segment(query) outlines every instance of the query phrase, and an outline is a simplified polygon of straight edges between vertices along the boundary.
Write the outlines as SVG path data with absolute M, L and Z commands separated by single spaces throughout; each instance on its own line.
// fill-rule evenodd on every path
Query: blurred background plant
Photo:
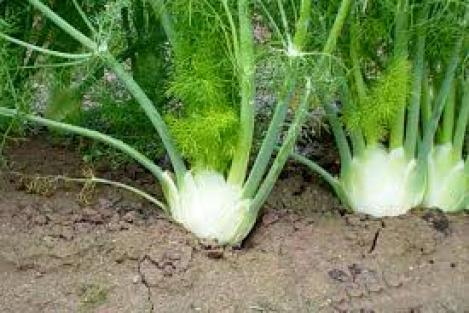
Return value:
M 71 61 L 41 54 L 5 41 L 0 40 L 0 100 L 2 106 L 20 106 L 22 112 L 30 111 L 42 114 L 55 120 L 69 122 L 108 133 L 115 137 L 129 142 L 152 158 L 162 157 L 162 147 L 159 139 L 152 130 L 150 123 L 140 108 L 114 77 L 107 72 L 100 63 L 93 59 Z M 127 60 L 127 65 L 131 68 L 135 78 L 158 107 L 164 106 L 167 99 L 162 91 L 167 83 L 167 64 L 164 60 L 168 50 L 164 48 L 167 42 L 160 23 L 156 23 L 153 11 L 143 0 L 117 0 L 113 1 L 101 0 L 72 0 L 70 1 L 45 1 L 51 8 L 82 32 L 106 44 L 122 60 Z M 80 52 L 81 45 L 31 8 L 25 1 L 0 1 L 0 30 L 11 36 L 44 48 L 71 53 Z M 131 160 L 127 156 L 102 144 L 83 141 L 80 149 L 85 160 L 90 162 L 106 158 L 112 165 L 118 166 Z M 0 129 L 7 137 L 14 134 L 25 135 L 38 129 L 25 129 L 21 123 L 0 118 Z M 65 142 L 76 140 L 75 136 L 52 130 L 51 135 L 55 141 Z M 87 16 L 88 23 L 79 15 L 80 11 Z

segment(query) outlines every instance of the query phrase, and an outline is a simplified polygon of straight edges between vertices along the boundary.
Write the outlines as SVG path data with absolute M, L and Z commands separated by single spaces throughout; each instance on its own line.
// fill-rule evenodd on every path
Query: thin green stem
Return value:
M 431 119 L 432 111 L 432 101 L 433 101 L 432 97 L 431 88 L 428 75 L 429 75 L 428 70 L 424 64 L 424 71 L 422 83 L 422 100 L 421 111 L 422 119 L 421 117 L 422 123 L 422 129 L 425 129 L 428 125 Z
M 81 7 L 77 1 L 78 0 L 72 0 L 73 3 L 76 9 L 83 21 L 91 32 L 92 32 L 93 35 L 96 35 L 97 33 L 96 29 L 93 26 L 91 22 Z
M 334 23 L 327 40 L 323 48 L 323 53 L 327 54 L 331 54 L 335 49 L 337 42 L 337 40 L 341 32 L 342 32 L 343 26 L 347 18 L 353 0 L 342 0 L 342 1 L 335 19 Z
M 406 153 L 409 158 L 414 158 L 415 156 L 418 139 L 420 104 L 422 92 L 422 83 L 424 72 L 425 64 L 424 60 L 425 56 L 425 43 L 426 37 L 425 33 L 422 32 L 418 34 L 416 46 L 416 53 L 414 61 L 413 84 L 411 99 L 408 111 L 405 144 L 405 149 Z M 419 19 L 423 22 L 426 18 L 427 14 L 425 13 L 423 18 Z
M 90 53 L 77 54 L 61 52 L 44 48 L 28 43 L 12 37 L 8 35 L 1 32 L 0 33 L 0 38 L 2 38 L 8 41 L 26 48 L 35 51 L 49 55 L 62 58 L 69 59 L 80 59 L 78 60 L 88 59 L 94 55 Z
M 453 146 L 456 156 L 461 156 L 462 158 L 462 154 L 464 143 L 464 139 L 467 131 L 467 127 L 469 120 L 469 80 L 467 79 L 462 82 L 462 102 L 458 114 L 458 118 L 456 126 L 455 131 Z
M 363 77 L 360 64 L 359 51 L 359 45 L 358 26 L 356 22 L 351 25 L 351 32 L 350 53 L 350 57 L 352 62 L 352 66 L 353 82 L 354 82 L 358 98 L 358 103 L 360 104 L 365 102 L 367 93 L 366 89 L 366 85 Z M 359 155 L 365 148 L 365 143 L 363 135 L 361 130 L 358 126 L 350 130 L 350 135 L 352 143 L 353 151 L 354 155 Z M 349 91 L 347 89 L 344 93 L 344 100 L 350 93 L 349 100 L 351 102 L 353 98 Z M 348 105 L 353 105 L 349 103 L 348 102 Z M 358 104 L 353 104 L 355 106 Z
M 257 156 L 252 169 L 244 187 L 244 197 L 249 198 L 253 197 L 265 173 L 271 157 L 283 123 L 286 117 L 288 110 L 288 106 L 292 98 L 295 91 L 297 71 L 296 72 L 295 62 L 293 62 L 292 68 L 288 71 L 279 99 L 281 99 L 276 108 L 267 132 L 267 134 L 262 143 L 261 148 Z M 299 21 L 296 25 L 294 41 L 295 47 L 298 51 L 302 51 L 306 42 L 311 13 L 311 0 L 307 0 L 302 2 L 302 4 Z
M 0 163 L 2 163 L 3 159 L 3 153 L 5 148 L 6 142 L 9 137 L 11 131 L 12 131 L 14 124 L 15 120 L 11 120 L 8 126 L 2 135 L 2 139 L 0 145 Z
M 286 138 L 277 155 L 266 177 L 253 200 L 251 207 L 252 212 L 257 215 L 262 206 L 265 202 L 280 174 L 291 153 L 293 152 L 294 145 L 304 122 L 307 117 L 311 92 L 311 81 L 308 80 L 305 88 L 305 92 L 299 106 L 292 123 L 289 128 Z
M 235 70 L 237 65 L 236 62 L 237 60 L 234 53 L 234 48 L 233 46 L 234 42 L 232 38 L 232 34 L 230 29 L 231 29 L 230 25 L 226 25 L 226 24 L 223 20 L 222 16 L 218 12 L 216 8 L 208 1 L 210 0 L 204 0 L 205 4 L 210 11 L 213 16 L 218 21 L 219 25 L 220 28 L 223 33 L 225 39 L 226 45 L 227 53 L 233 65 L 233 67 Z
M 119 140 L 99 132 L 81 127 L 51 120 L 29 114 L 23 114 L 17 110 L 0 107 L 0 115 L 14 118 L 18 116 L 28 121 L 76 134 L 102 142 L 122 151 L 131 157 L 151 172 L 158 180 L 161 184 L 163 181 L 163 172 L 161 168 L 145 156 L 130 146 Z
M 285 38 L 284 38 L 282 33 L 280 30 L 280 29 L 272 16 L 262 0 L 258 0 L 258 2 L 260 5 L 262 10 L 267 17 L 271 25 L 274 29 L 274 30 L 277 34 L 277 35 L 282 42 L 283 46 L 287 49 L 288 45 Z
M 168 39 L 172 46 L 175 47 L 177 44 L 177 39 L 172 20 L 171 16 L 168 12 L 168 11 L 164 2 L 164 0 L 151 0 L 150 3 L 153 9 L 155 15 L 159 18 Z
M 19 105 L 17 91 L 15 88 L 13 80 L 8 69 L 7 68 L 4 72 L 7 79 L 8 86 L 10 90 L 10 93 L 16 109 L 19 110 L 21 106 Z M 17 121 L 17 117 L 14 117 L 10 122 L 7 128 L 4 132 L 2 137 L 2 141 L 0 147 L 0 158 L 2 157 L 4 148 L 9 135 L 12 130 L 14 125 Z
M 40 0 L 28 0 L 33 6 L 41 12 L 49 19 L 53 22 L 60 28 L 82 44 L 94 52 L 98 52 L 98 46 L 95 42 L 79 31 L 50 9 L 47 5 L 43 4 Z
M 235 60 L 239 60 L 240 54 L 241 53 L 240 48 L 241 50 L 240 45 L 238 41 L 238 36 L 236 24 L 235 24 L 232 13 L 227 0 L 222 0 L 223 6 L 229 22 L 231 31 L 234 50 L 234 54 Z M 238 6 L 240 5 L 239 3 Z
M 347 171 L 351 164 L 352 158 L 350 149 L 345 132 L 340 121 L 338 117 L 335 109 L 331 103 L 327 103 L 323 105 L 326 112 L 327 118 L 331 126 L 337 145 L 340 157 L 341 163 L 341 173 Z
M 312 171 L 316 173 L 328 183 L 333 189 L 336 194 L 344 205 L 348 207 L 349 206 L 348 201 L 348 197 L 347 199 L 346 193 L 338 179 L 334 177 L 323 168 L 316 163 L 297 153 L 292 153 L 290 156 L 292 159 L 308 167 Z
M 396 22 L 394 38 L 395 38 L 394 51 L 394 58 L 399 59 L 403 58 L 407 59 L 408 55 L 408 24 L 409 16 L 408 12 L 409 8 L 408 0 L 398 0 L 396 10 Z M 395 119 L 392 123 L 390 134 L 390 149 L 402 147 L 404 138 L 405 121 L 406 103 L 403 102 L 396 115 Z
M 253 139 L 255 119 L 255 63 L 254 42 L 250 10 L 250 1 L 246 0 L 238 0 L 239 30 L 239 57 L 238 64 L 241 102 L 240 117 L 240 129 L 238 142 L 234 156 L 228 179 L 233 184 L 243 185 L 245 181 Z
M 89 178 L 85 178 L 81 179 L 77 178 L 67 178 L 67 180 L 72 181 L 84 183 L 90 182 L 94 183 L 98 183 L 108 185 L 129 191 L 143 198 L 152 203 L 163 210 L 165 213 L 169 213 L 169 209 L 166 205 L 149 194 L 139 189 L 120 182 L 113 181 L 105 179 L 94 177 Z M 66 179 L 63 176 L 62 178 Z
M 341 165 L 342 171 L 348 170 L 351 162 L 351 153 L 345 132 L 335 110 L 331 103 L 324 102 L 323 106 L 325 110 L 328 120 L 331 125 L 338 147 L 341 160 Z M 323 49 L 323 53 L 328 54 L 332 54 L 336 47 L 337 41 L 348 15 L 352 1 L 353 0 L 342 0 L 342 1 L 325 45 Z M 324 64 L 321 64 L 322 67 Z
M 300 16 L 296 24 L 295 33 L 293 40 L 294 48 L 297 50 L 301 51 L 303 50 L 308 38 L 308 32 L 311 19 L 311 10 L 312 0 L 301 0 Z
M 355 156 L 359 156 L 365 150 L 366 144 L 365 146 L 365 141 L 362 133 L 360 129 L 359 128 L 355 128 L 350 130 L 350 139 L 351 139 L 353 155 Z
M 395 41 L 394 48 L 394 58 L 406 58 L 408 55 L 408 38 L 409 10 L 409 5 L 408 0 L 398 0 L 396 6 L 395 18 L 394 41 Z
M 56 181 L 61 180 L 59 181 L 70 182 L 85 184 L 90 183 L 97 183 L 111 186 L 119 188 L 125 190 L 129 191 L 139 196 L 155 205 L 160 208 L 166 213 L 169 213 L 167 206 L 163 203 L 151 195 L 139 189 L 129 185 L 123 183 L 101 178 L 95 177 L 94 176 L 87 178 L 76 178 L 60 175 L 49 175 L 45 176 L 35 176 L 31 178 L 38 178 L 51 180 Z M 23 173 L 13 171 L 8 173 L 8 174 L 20 177 L 30 177 L 23 174 Z
M 171 160 L 175 174 L 177 179 L 178 185 L 183 182 L 184 176 L 186 171 L 186 167 L 182 159 L 180 154 L 176 148 L 170 135 L 169 130 L 158 111 L 145 93 L 132 77 L 114 57 L 110 53 L 102 56 L 105 62 L 126 86 L 128 90 L 138 102 L 157 131 L 164 145 Z
M 293 75 L 287 75 L 287 78 L 283 87 L 283 91 L 280 97 L 281 101 L 277 105 L 265 137 L 245 185 L 243 194 L 244 198 L 251 198 L 255 193 L 264 175 L 270 160 L 280 132 L 288 111 L 289 104 L 295 91 L 296 79 L 294 79 L 294 72 Z
M 441 127 L 441 131 L 439 140 L 441 144 L 451 143 L 453 139 L 453 134 L 455 117 L 456 101 L 456 84 L 453 79 L 448 96 L 446 100 L 446 104 L 443 113 L 443 119 Z
M 284 11 L 283 0 L 277 0 L 277 4 L 280 14 L 282 22 L 285 32 L 287 36 L 287 40 L 289 45 L 293 42 L 292 41 L 288 23 L 285 10 Z
M 465 170 L 464 168 L 466 176 L 467 177 L 469 177 L 469 153 L 466 157 L 465 164 Z M 467 197 L 469 201 L 469 194 Z M 469 202 L 468 203 L 469 205 Z
M 439 91 L 436 97 L 434 106 L 431 118 L 424 130 L 423 138 L 421 148 L 419 151 L 419 161 L 425 164 L 426 159 L 430 152 L 432 147 L 435 135 L 441 115 L 443 111 L 446 100 L 447 99 L 460 57 L 459 55 L 461 50 L 463 40 L 462 36 L 457 39 L 452 51 L 452 55 L 446 69 L 445 75 Z
M 73 66 L 79 65 L 85 63 L 89 61 L 86 59 L 82 59 L 80 60 L 69 62 L 53 63 L 36 65 L 26 66 L 20 66 L 17 68 L 22 69 L 30 69 L 49 68 L 57 68 Z
M 297 23 L 299 19 L 298 16 L 297 7 L 295 2 L 297 1 L 295 0 L 290 0 L 290 5 L 293 11 L 293 17 L 296 25 L 296 23 Z
M 355 22 L 351 27 L 351 33 L 350 52 L 350 56 L 352 63 L 352 72 L 357 93 L 360 104 L 361 103 L 366 100 L 367 90 L 366 85 L 364 81 L 363 75 L 361 70 L 359 52 L 359 45 L 360 39 L 358 35 L 358 26 Z

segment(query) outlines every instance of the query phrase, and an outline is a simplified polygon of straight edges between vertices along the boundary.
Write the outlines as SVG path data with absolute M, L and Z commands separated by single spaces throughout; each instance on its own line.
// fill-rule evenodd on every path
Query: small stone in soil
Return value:
M 134 284 L 138 284 L 141 280 L 141 277 L 139 275 L 135 275 L 132 279 L 132 283 Z

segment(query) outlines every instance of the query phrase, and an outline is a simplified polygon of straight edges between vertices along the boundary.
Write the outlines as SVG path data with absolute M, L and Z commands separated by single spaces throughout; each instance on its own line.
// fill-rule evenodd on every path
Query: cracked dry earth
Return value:
M 223 250 L 208 242 L 200 242 L 178 226 L 168 221 L 150 206 L 128 194 L 111 189 L 99 188 L 87 202 L 78 201 L 79 187 L 62 184 L 51 186 L 40 195 L 26 192 L 27 182 L 4 172 L 0 182 L 0 313 L 74 312 L 129 313 L 149 312 L 168 313 L 212 312 L 216 313 L 283 312 L 469 312 L 469 215 L 447 216 L 437 212 L 413 213 L 399 218 L 371 219 L 364 216 L 343 214 L 329 191 L 314 177 L 304 177 L 300 168 L 289 168 L 277 186 L 254 232 L 240 248 Z M 32 173 L 80 175 L 80 158 L 70 151 L 38 141 L 9 148 L 10 169 Z M 119 178 L 130 177 L 147 189 L 152 183 L 142 171 L 127 169 Z

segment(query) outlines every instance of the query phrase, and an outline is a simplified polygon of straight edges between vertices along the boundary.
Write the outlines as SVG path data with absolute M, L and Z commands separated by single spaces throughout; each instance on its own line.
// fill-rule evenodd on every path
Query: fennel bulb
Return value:
M 249 211 L 251 200 L 242 198 L 242 187 L 228 182 L 222 174 L 212 170 L 205 170 L 194 173 L 188 171 L 185 175 L 182 185 L 179 190 L 168 176 L 167 177 L 170 181 L 170 188 L 165 190 L 166 192 L 171 213 L 173 219 L 200 238 L 205 239 L 215 240 L 220 244 L 232 244 L 240 242 L 249 232 L 255 222 L 255 218 Z
M 423 205 L 429 208 L 436 207 L 446 212 L 454 212 L 463 209 L 468 209 L 465 199 L 469 196 L 469 178 L 465 172 L 465 165 L 463 159 L 459 156 L 455 155 L 453 147 L 451 143 L 447 143 L 435 147 L 429 156 L 428 165 L 428 177 L 427 190 L 424 199 Z
M 341 181 L 350 206 L 354 211 L 371 215 L 376 217 L 393 216 L 404 214 L 414 207 L 420 204 L 423 196 L 424 190 L 423 184 L 417 184 L 419 178 L 416 159 L 407 159 L 403 148 L 398 148 L 388 151 L 384 148 L 380 146 L 375 146 L 366 149 L 361 155 L 353 158 L 350 168 L 344 175 Z

